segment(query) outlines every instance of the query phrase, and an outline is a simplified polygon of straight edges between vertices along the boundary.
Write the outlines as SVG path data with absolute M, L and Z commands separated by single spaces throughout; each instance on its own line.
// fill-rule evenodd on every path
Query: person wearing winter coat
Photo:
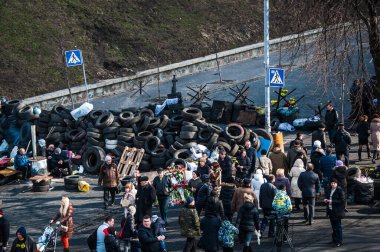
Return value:
M 221 227 L 219 229 L 218 234 L 218 238 L 219 240 L 222 244 L 223 252 L 233 252 L 234 250 L 234 238 L 235 234 L 239 234 L 239 229 L 234 226 L 229 220 L 224 220 L 222 223 Z
M 293 167 L 295 161 L 299 158 L 303 160 L 304 164 L 305 167 L 307 163 L 307 155 L 301 145 L 301 142 L 297 140 L 295 140 L 292 148 L 288 150 L 287 157 L 287 162 L 289 166 L 289 167 Z
M 200 228 L 202 232 L 201 238 L 200 239 L 198 243 L 199 246 L 207 252 L 216 252 L 219 250 L 218 231 L 221 225 L 221 219 L 216 216 L 217 215 L 210 214 L 206 214 L 202 219 L 200 224 Z
M 141 244 L 141 250 L 144 252 L 161 252 L 160 241 L 161 241 L 165 240 L 165 236 L 163 235 L 156 236 L 153 231 L 151 227 L 151 221 L 150 216 L 144 215 L 142 225 L 139 227 L 138 232 L 138 237 Z
M 324 149 L 327 147 L 326 142 L 325 129 L 326 127 L 324 123 L 321 123 L 318 127 L 318 129 L 312 132 L 312 140 L 311 142 L 313 143 L 318 140 L 319 141 L 321 142 L 321 148 Z
M 104 163 L 100 168 L 98 183 L 99 186 L 103 185 L 103 190 L 104 208 L 106 209 L 110 206 L 114 205 L 115 201 L 115 196 L 117 191 L 117 187 L 119 182 L 119 177 L 117 169 L 117 165 L 112 161 L 112 157 L 108 155 L 104 158 Z M 111 200 L 109 197 L 111 194 Z
M 370 135 L 369 131 L 370 129 L 368 121 L 368 116 L 364 115 L 363 115 L 359 117 L 359 122 L 356 128 L 356 132 L 358 135 L 358 141 L 359 145 L 358 150 L 358 158 L 360 162 L 362 159 L 362 151 L 363 145 L 366 146 L 367 150 L 367 157 L 371 159 L 369 141 L 368 139 Z
M 66 151 L 62 151 L 61 148 L 56 148 L 53 153 L 50 160 L 52 168 L 51 172 L 54 176 L 59 177 L 70 175 L 72 174 L 71 163 L 70 165 L 70 160 Z
M 166 231 L 166 225 L 163 219 L 157 216 L 158 215 L 153 215 L 151 218 L 152 223 L 151 226 L 153 232 L 156 236 L 165 235 Z M 166 251 L 166 244 L 164 240 L 161 240 L 160 243 L 160 247 L 161 251 Z
M 222 183 L 221 190 L 219 198 L 222 202 L 225 216 L 229 221 L 232 221 L 232 218 L 233 214 L 231 208 L 231 204 L 234 192 L 235 192 L 236 188 L 235 181 L 233 177 L 230 178 L 226 180 L 228 181 Z
M 349 166 L 349 153 L 351 142 L 351 137 L 349 133 L 344 129 L 344 125 L 343 123 L 339 123 L 338 125 L 338 129 L 332 138 L 332 142 L 335 144 L 335 148 L 336 156 L 338 160 L 342 160 L 342 156 L 344 156 L 344 162 L 347 167 Z
M 114 227 L 108 227 L 108 228 L 104 230 L 105 236 L 104 240 L 106 251 L 107 252 L 120 252 L 120 246 L 117 238 L 116 237 L 116 231 Z
M 16 238 L 13 242 L 11 247 L 10 252 L 37 252 L 37 249 L 35 241 L 28 235 L 27 234 L 26 229 L 23 227 L 19 227 L 16 233 Z
M 331 192 L 326 193 L 324 202 L 326 203 L 327 214 L 329 217 L 332 228 L 332 239 L 336 246 L 339 247 L 342 245 L 342 228 L 341 221 L 345 214 L 345 207 L 346 201 L 345 194 L 343 189 L 339 187 L 336 179 L 331 179 Z
M 302 203 L 303 203 L 305 223 L 309 225 L 312 225 L 314 221 L 315 209 L 315 198 L 317 193 L 319 189 L 319 182 L 320 184 L 319 178 L 317 174 L 313 172 L 314 166 L 313 168 L 313 164 L 309 163 L 307 166 L 307 170 L 306 171 L 301 173 L 298 179 L 297 184 L 299 188 L 302 192 Z
M 222 205 L 222 201 L 219 200 L 218 195 L 216 191 L 212 191 L 210 195 L 210 197 L 208 197 L 205 212 L 206 215 L 214 215 L 221 219 L 222 220 L 225 218 L 223 204 Z
M 139 178 L 140 186 L 139 184 L 136 196 L 136 209 L 135 220 L 138 225 L 142 223 L 144 215 L 145 216 L 151 216 L 152 214 L 152 210 L 153 204 L 156 200 L 156 192 L 154 187 L 153 186 L 149 184 L 147 175 Z
M 228 177 L 232 177 L 232 162 L 230 157 L 229 157 L 224 149 L 222 149 L 219 153 L 219 157 L 217 162 L 219 163 L 221 170 L 221 178 L 222 182 L 226 182 L 225 181 Z
M 264 235 L 266 227 L 268 223 L 268 218 L 272 213 L 273 208 L 272 207 L 273 200 L 277 192 L 277 190 L 273 183 L 274 183 L 275 178 L 272 174 L 268 176 L 268 181 L 261 186 L 260 189 L 260 196 L 259 200 L 261 209 L 262 207 L 263 214 L 263 218 L 261 224 L 261 234 Z M 269 222 L 269 232 L 268 237 L 274 237 L 275 223 L 274 219 L 270 219 Z
M 184 248 L 183 251 L 186 252 L 196 251 L 196 238 L 201 236 L 200 231 L 200 224 L 199 217 L 195 208 L 195 203 L 194 199 L 190 196 L 186 197 L 186 202 L 183 208 L 182 208 L 178 218 L 180 229 L 181 236 L 186 237 L 186 243 Z
M 347 193 L 347 167 L 344 165 L 342 161 L 338 160 L 336 162 L 336 166 L 331 176 L 331 180 L 336 178 L 338 186 L 342 188 L 346 195 Z
M 284 218 L 284 222 L 283 223 L 286 234 L 288 231 L 289 221 L 289 217 L 288 217 L 292 210 L 292 204 L 290 198 L 287 194 L 285 185 L 281 184 L 278 189 L 273 201 L 272 206 L 273 209 L 278 217 L 280 216 Z M 284 234 L 283 240 L 284 240 L 288 239 L 287 238 Z
M 247 155 L 246 149 L 245 151 L 244 149 L 240 151 L 240 155 L 238 155 L 238 157 L 236 159 L 239 165 L 239 166 L 243 166 L 244 167 L 248 170 L 250 169 L 251 165 L 251 161 L 249 157 Z
M 272 173 L 272 170 L 273 168 L 271 160 L 265 155 L 267 155 L 267 151 L 264 149 L 262 150 L 261 151 L 261 155 L 258 160 L 258 168 L 262 169 L 263 170 L 263 174 L 267 176 L 268 175 Z
M 281 168 L 285 170 L 285 175 L 287 176 L 289 172 L 289 168 L 286 156 L 284 152 L 281 149 L 279 144 L 276 144 L 274 147 L 272 152 L 270 152 L 269 157 L 270 161 L 271 160 L 273 168 L 272 170 L 272 174 L 276 174 L 277 169 Z
M 199 187 L 199 186 L 202 182 L 200 177 L 200 173 L 197 171 L 193 171 L 192 174 L 192 178 L 189 180 L 188 185 L 188 189 L 191 193 L 192 191 L 192 195 L 196 201 L 197 194 Z
M 325 154 L 324 150 L 321 147 L 321 142 L 318 140 L 317 140 L 313 143 L 312 150 L 310 156 L 311 163 L 314 165 L 314 169 L 313 171 L 318 174 L 320 181 L 323 178 L 322 173 L 320 170 L 320 158 L 324 156 Z
M 330 144 L 335 142 L 332 139 L 337 129 L 338 123 L 338 114 L 336 110 L 334 108 L 332 103 L 329 103 L 326 108 L 325 120 L 326 128 L 326 129 L 328 132 L 330 143 Z
M 196 203 L 195 203 L 198 215 L 199 216 L 200 216 L 203 209 L 205 209 L 206 205 L 207 205 L 207 201 L 212 191 L 212 187 L 209 181 L 209 175 L 204 174 L 201 178 L 203 182 L 198 191 Z
M 60 221 L 56 223 L 61 225 L 61 241 L 63 245 L 64 249 L 64 251 L 69 251 L 69 238 L 71 238 L 73 234 L 74 229 L 73 214 L 74 209 L 73 204 L 69 199 L 68 197 L 63 196 L 61 201 L 61 205 L 59 210 L 57 214 L 53 217 L 50 223 L 57 221 L 60 217 Z
M 244 203 L 244 194 L 249 194 L 252 196 L 255 207 L 258 207 L 258 201 L 256 196 L 251 187 L 251 179 L 245 178 L 243 181 L 243 186 L 236 189 L 236 191 L 235 191 L 232 199 L 231 206 L 232 214 L 233 214 L 239 210 L 240 208 Z
M 277 187 L 275 188 L 279 188 L 281 186 L 279 185 L 284 185 L 286 189 L 286 192 L 288 196 L 291 196 L 291 188 L 289 179 L 284 175 L 284 169 L 278 169 L 276 173 L 276 176 L 274 184 Z
M 374 114 L 370 124 L 370 130 L 373 153 L 372 158 L 372 163 L 375 163 L 375 159 L 379 159 L 380 149 L 380 117 L 378 114 Z
M 168 208 L 170 197 L 170 193 L 171 189 L 173 186 L 170 177 L 164 174 L 164 170 L 160 167 L 157 171 L 158 175 L 153 179 L 153 186 L 155 189 L 158 202 L 159 206 L 159 209 L 161 217 L 165 222 L 166 225 L 167 223 L 167 218 Z
M 250 176 L 255 172 L 257 156 L 257 152 L 256 148 L 252 147 L 250 140 L 247 140 L 245 143 L 245 148 L 247 155 L 251 162 L 251 166 L 249 170 L 248 168 L 248 175 Z
M 10 228 L 9 221 L 4 217 L 4 213 L 3 209 L 0 209 L 0 251 L 6 251 L 8 244 L 9 236 L 10 232 Z
M 210 182 L 213 188 L 213 190 L 217 192 L 218 196 L 219 196 L 221 188 L 222 178 L 222 173 L 221 168 L 218 162 L 213 162 L 211 166 L 210 175 Z
M 14 168 L 17 170 L 21 171 L 22 175 L 22 179 L 24 180 L 28 179 L 31 175 L 31 163 L 27 154 L 24 148 L 20 148 L 18 151 L 18 152 L 14 158 Z
M 252 251 L 250 244 L 252 240 L 254 233 L 259 233 L 259 213 L 256 207 L 253 203 L 254 198 L 249 194 L 244 194 L 244 204 L 240 207 L 236 221 L 236 225 L 238 226 L 240 235 L 244 244 L 243 252 L 247 252 Z
M 199 163 L 197 169 L 197 170 L 200 174 L 200 176 L 204 175 L 205 174 L 209 175 L 210 171 L 210 166 L 206 164 L 207 159 L 202 157 L 201 159 L 200 157 Z
M 299 177 L 302 172 L 305 172 L 305 170 L 303 162 L 301 159 L 297 159 L 294 164 L 290 171 L 289 176 L 291 179 L 291 195 L 294 200 L 295 206 L 295 210 L 300 210 L 300 206 L 302 197 L 302 193 L 297 184 L 298 182 Z
M 260 188 L 263 183 L 265 183 L 266 179 L 263 176 L 262 171 L 261 169 L 257 169 L 256 172 L 253 177 L 251 181 L 251 187 L 255 194 L 257 198 L 258 202 L 257 208 L 260 209 L 260 200 L 259 202 L 260 194 Z
M 113 216 L 108 216 L 104 219 L 106 220 L 97 228 L 96 235 L 97 233 L 96 240 L 96 252 L 106 252 L 105 241 L 105 234 L 104 229 L 105 231 L 108 227 L 112 227 L 114 226 L 114 222 L 115 220 Z
M 330 179 L 334 169 L 336 165 L 336 157 L 332 155 L 333 149 L 331 146 L 328 146 L 326 150 L 326 155 L 321 157 L 320 160 L 320 168 L 323 178 L 323 185 L 325 193 L 327 192 L 327 188 L 329 187 L 330 183 Z
M 124 251 L 128 251 L 126 249 L 130 243 L 131 247 L 131 252 L 139 252 L 140 250 L 140 244 L 137 239 L 137 231 L 135 227 L 135 225 L 134 216 L 136 212 L 136 208 L 133 206 L 129 206 L 127 211 L 127 215 L 121 219 L 121 225 L 122 235 L 121 239 L 123 242 Z
M 131 182 L 127 182 L 125 186 L 125 192 L 120 202 L 121 207 L 124 209 L 124 217 L 126 217 L 128 213 L 128 210 L 130 206 L 135 206 L 135 199 L 137 192 L 137 190 L 136 190 Z

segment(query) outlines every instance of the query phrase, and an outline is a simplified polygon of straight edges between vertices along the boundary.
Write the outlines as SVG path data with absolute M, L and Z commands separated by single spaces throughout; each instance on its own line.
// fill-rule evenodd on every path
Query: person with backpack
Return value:
M 106 229 L 102 231 L 105 233 L 105 237 L 104 241 L 106 250 L 106 252 L 120 252 L 120 246 L 117 238 L 116 237 L 116 231 L 114 227 L 109 227 Z
M 152 219 L 152 222 L 151 226 L 153 230 L 153 233 L 157 236 L 165 236 L 166 229 L 165 225 L 165 221 L 161 218 L 156 215 L 153 215 L 151 219 Z M 160 240 L 160 244 L 161 252 L 166 252 L 166 244 L 164 240 Z
M 104 230 L 108 228 L 109 227 L 113 227 L 114 225 L 114 217 L 112 216 L 107 216 L 103 224 L 99 226 L 96 232 L 96 252 L 106 252 L 105 244 L 104 242 L 105 238 L 105 234 Z M 92 240 L 94 240 L 93 238 Z
M 223 221 L 221 226 L 219 229 L 218 234 L 218 238 L 222 245 L 223 251 L 224 252 L 233 252 L 234 250 L 234 238 L 235 234 L 239 234 L 239 229 L 234 226 L 230 221 L 226 219 L 226 220 Z

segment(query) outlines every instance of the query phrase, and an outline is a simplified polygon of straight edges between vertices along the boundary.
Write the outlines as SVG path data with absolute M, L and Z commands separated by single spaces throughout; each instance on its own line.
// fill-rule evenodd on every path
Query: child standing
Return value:
M 222 243 L 223 251 L 224 252 L 233 252 L 234 244 L 234 235 L 239 233 L 239 229 L 234 226 L 231 222 L 226 219 L 227 220 L 224 220 L 218 232 L 218 238 L 221 243 Z
M 164 220 L 156 215 L 153 215 L 152 218 L 152 226 L 153 232 L 156 236 L 165 235 L 166 229 Z M 161 241 L 160 242 L 160 247 L 162 252 L 166 252 L 166 245 L 164 240 L 163 240 Z

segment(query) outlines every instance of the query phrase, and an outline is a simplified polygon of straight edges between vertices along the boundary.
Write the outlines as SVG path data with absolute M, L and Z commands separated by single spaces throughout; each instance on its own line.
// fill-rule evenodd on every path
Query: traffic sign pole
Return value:
M 83 65 L 82 63 L 83 76 L 85 84 L 86 92 L 86 98 L 87 102 L 89 102 L 89 98 L 88 87 L 86 76 L 85 70 L 85 66 L 83 58 L 82 57 L 82 61 Z
M 269 133 L 271 132 L 270 119 L 270 98 L 269 67 L 269 15 L 269 0 L 264 0 L 264 57 L 265 79 L 265 128 Z

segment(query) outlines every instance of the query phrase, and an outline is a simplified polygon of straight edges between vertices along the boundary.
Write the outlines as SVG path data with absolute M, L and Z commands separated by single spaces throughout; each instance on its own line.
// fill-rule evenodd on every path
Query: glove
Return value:
M 257 242 L 259 246 L 260 244 L 260 239 L 261 235 L 259 231 L 257 230 L 255 230 L 255 234 L 257 237 Z

